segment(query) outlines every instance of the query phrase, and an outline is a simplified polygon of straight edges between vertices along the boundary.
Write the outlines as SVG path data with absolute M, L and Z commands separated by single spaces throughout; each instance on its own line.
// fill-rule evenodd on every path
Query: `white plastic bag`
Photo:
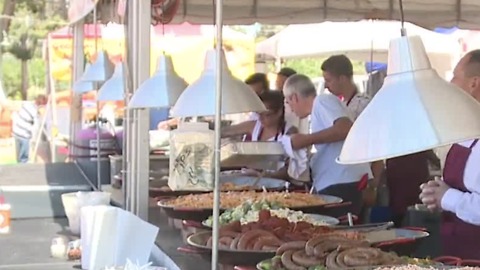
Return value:
M 208 129 L 208 123 L 182 123 L 177 130 L 171 132 L 170 145 L 170 169 L 168 185 L 172 190 L 211 190 L 213 186 L 213 174 L 214 170 L 213 153 L 214 132 Z
M 134 263 L 128 259 L 127 258 L 127 262 L 125 266 L 123 267 L 107 267 L 103 270 L 168 270 L 166 269 L 168 268 L 151 266 L 152 264 L 151 262 L 145 265 L 141 265 L 137 263 Z

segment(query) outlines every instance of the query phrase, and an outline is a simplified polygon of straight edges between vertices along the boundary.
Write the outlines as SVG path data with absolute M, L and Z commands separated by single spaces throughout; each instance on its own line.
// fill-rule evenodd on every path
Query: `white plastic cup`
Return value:
M 91 192 L 75 192 L 62 194 L 62 201 L 64 208 L 68 221 L 71 232 L 75 235 L 80 235 L 81 214 L 80 209 L 85 206 L 108 205 L 110 204 L 110 200 L 111 194 L 106 192 L 93 191 Z
M 70 229 L 73 234 L 78 235 L 80 234 L 80 214 L 78 210 L 79 207 L 76 192 L 71 192 L 73 193 L 66 193 L 61 195 L 62 201 L 64 207 L 65 213 L 67 217 Z

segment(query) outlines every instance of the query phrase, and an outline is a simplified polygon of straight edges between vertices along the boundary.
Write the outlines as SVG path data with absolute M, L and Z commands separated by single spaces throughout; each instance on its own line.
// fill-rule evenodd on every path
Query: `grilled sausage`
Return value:
M 288 242 L 283 244 L 277 249 L 276 254 L 277 255 L 282 255 L 285 251 L 290 250 L 300 250 L 305 248 L 306 241 L 296 241 L 292 242 Z
M 283 242 L 277 238 L 275 237 L 270 237 L 264 236 L 266 237 L 259 237 L 255 242 L 253 248 L 253 250 L 271 250 L 275 251 L 278 247 L 282 245 Z
M 288 250 L 284 252 L 281 257 L 281 261 L 284 267 L 288 270 L 307 270 L 307 268 L 296 264 L 293 262 L 292 258 L 294 251 L 292 250 Z
M 305 250 L 297 250 L 299 251 L 295 251 L 292 255 L 292 261 L 296 264 L 300 266 L 306 267 L 310 267 L 324 264 L 324 259 L 320 259 L 310 256 L 306 254 Z
M 237 246 L 238 250 L 248 250 L 249 248 L 249 244 L 251 247 L 251 242 L 256 238 L 262 236 L 267 236 L 276 238 L 273 234 L 267 231 L 263 230 L 253 230 L 243 234 L 240 238 Z

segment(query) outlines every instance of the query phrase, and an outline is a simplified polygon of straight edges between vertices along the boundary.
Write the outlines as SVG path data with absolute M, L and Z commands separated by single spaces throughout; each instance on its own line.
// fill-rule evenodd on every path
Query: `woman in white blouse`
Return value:
M 244 141 L 279 141 L 284 134 L 292 134 L 297 132 L 297 129 L 289 123 L 285 122 L 285 118 L 284 95 L 279 91 L 269 91 L 263 93 L 259 96 L 268 110 L 258 114 L 258 119 L 244 122 L 239 124 L 226 127 L 222 129 L 222 137 L 232 137 L 242 135 L 244 136 Z
M 443 210 L 442 217 L 441 235 L 443 244 L 443 255 L 456 256 L 465 259 L 473 259 L 480 260 L 480 145 L 477 139 L 453 145 L 448 154 L 445 163 L 442 180 L 431 181 L 421 186 L 420 200 L 432 210 L 437 209 Z M 480 102 L 480 49 L 470 52 L 461 59 L 454 71 L 453 83 L 460 87 Z

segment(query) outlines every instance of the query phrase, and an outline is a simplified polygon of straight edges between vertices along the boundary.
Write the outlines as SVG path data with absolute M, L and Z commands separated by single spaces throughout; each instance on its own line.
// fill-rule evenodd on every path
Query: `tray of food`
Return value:
M 344 247 L 352 245 L 357 246 L 370 246 L 377 243 L 403 239 L 421 237 L 413 231 L 397 229 L 389 230 L 385 233 L 377 231 L 369 232 L 365 232 L 350 230 L 338 230 L 331 226 L 320 226 L 305 222 L 291 222 L 286 218 L 274 217 L 269 210 L 260 210 L 258 221 L 243 224 L 238 220 L 220 227 L 219 249 L 222 253 L 221 259 L 223 263 L 233 265 L 255 265 L 262 258 L 266 259 L 268 255 L 273 256 L 281 246 L 288 247 L 294 243 L 303 242 L 305 247 L 309 252 L 313 250 L 323 250 L 340 246 Z M 191 235 L 187 240 L 188 244 L 209 254 L 211 247 L 212 236 L 210 231 L 205 231 Z M 246 257 L 250 258 L 247 262 L 243 261 Z
M 263 261 L 257 264 L 257 270 L 328 270 L 334 269 L 351 270 L 390 269 L 396 269 L 396 267 L 404 267 L 417 266 L 426 269 L 434 269 L 437 267 L 444 267 L 440 264 L 430 260 L 413 259 L 406 257 L 402 257 L 390 252 L 385 252 L 377 248 L 371 247 L 360 241 L 338 242 L 334 240 L 326 240 L 319 245 L 312 248 L 307 241 L 287 243 L 278 248 L 275 257 Z
M 291 222 L 305 222 L 319 226 L 333 226 L 339 224 L 339 220 L 333 217 L 315 214 L 304 213 L 301 211 L 297 211 L 286 208 L 282 208 L 275 204 L 264 200 L 255 202 L 248 201 L 232 209 L 228 209 L 219 216 L 220 225 L 225 225 L 239 220 L 241 224 L 247 224 L 253 222 L 258 222 L 259 218 L 259 214 L 261 210 L 269 210 L 272 215 L 278 217 L 287 219 Z M 213 223 L 213 218 L 211 215 L 208 219 L 203 221 L 201 225 L 211 228 Z
M 231 192 L 221 192 L 220 196 L 221 208 L 222 212 L 227 209 L 231 209 L 239 206 L 242 202 L 249 201 L 255 202 L 258 201 L 265 201 L 276 204 L 280 207 L 301 211 L 308 213 L 314 213 L 319 209 L 328 205 L 339 203 L 343 200 L 335 196 L 317 195 L 302 193 L 272 192 L 265 192 L 245 191 L 239 192 L 233 191 Z M 169 216 L 176 219 L 191 220 L 201 222 L 213 214 L 213 192 L 210 193 L 185 195 L 172 199 L 159 200 L 158 204 L 165 212 Z
M 279 191 L 285 189 L 285 181 L 278 179 L 262 177 L 261 178 L 249 176 L 243 176 L 238 174 L 236 175 L 223 175 L 220 177 L 221 187 L 221 191 L 265 191 L 263 190 L 272 191 Z M 149 184 L 149 197 L 174 197 L 191 194 L 199 194 L 211 192 L 211 191 L 178 190 L 174 191 L 169 188 L 167 181 L 155 181 Z
M 249 265 L 254 266 L 262 260 L 273 257 L 278 247 L 287 242 L 301 240 L 306 240 L 312 237 L 323 235 L 334 235 L 348 239 L 362 239 L 362 235 L 353 231 L 336 231 L 328 226 L 318 226 L 305 222 L 289 222 L 288 219 L 272 216 L 268 210 L 262 210 L 259 215 L 259 220 L 256 222 L 252 222 L 245 224 L 241 224 L 239 220 L 220 227 L 219 248 L 219 256 L 221 263 L 231 265 Z M 204 231 L 192 235 L 187 238 L 187 243 L 194 248 L 204 251 L 207 258 L 211 252 L 212 233 L 209 231 Z

